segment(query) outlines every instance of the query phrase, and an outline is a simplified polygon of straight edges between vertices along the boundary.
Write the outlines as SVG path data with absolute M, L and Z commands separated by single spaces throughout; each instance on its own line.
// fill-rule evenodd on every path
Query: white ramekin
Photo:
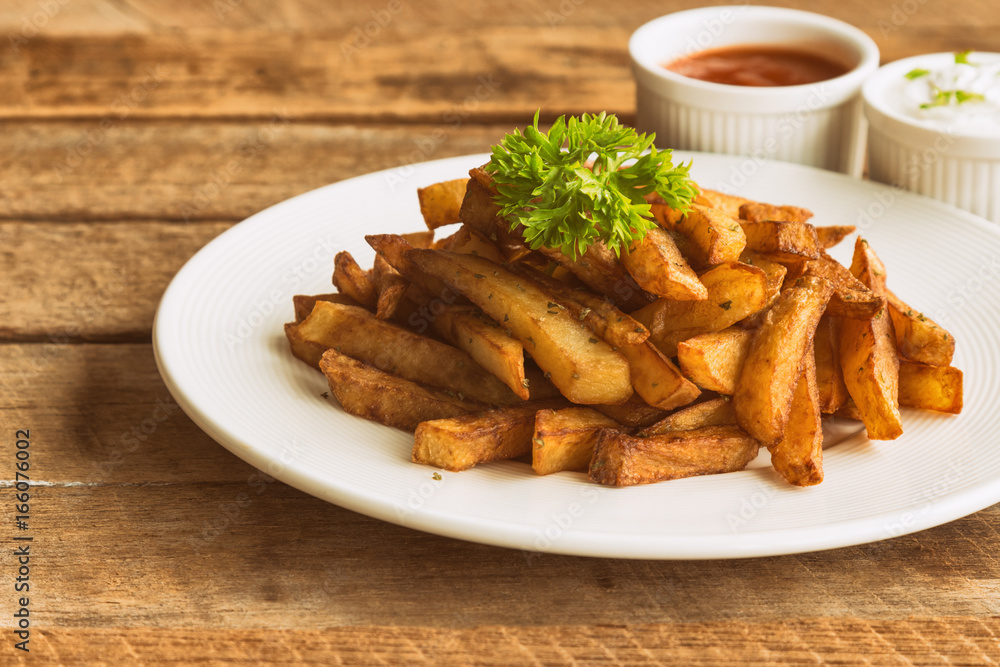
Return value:
M 864 158 L 864 119 L 861 112 L 860 90 L 865 79 L 878 68 L 879 52 L 875 42 L 862 31 L 839 20 L 804 11 L 771 7 L 738 5 L 700 8 L 666 15 L 643 25 L 630 37 L 629 49 L 637 85 L 637 128 L 657 133 L 657 146 L 741 155 L 795 162 L 861 176 Z M 815 84 L 773 87 L 751 87 L 713 83 L 689 78 L 667 70 L 664 66 L 680 57 L 715 48 L 749 44 L 794 47 L 831 57 L 852 68 L 844 75 Z
M 864 112 L 869 122 L 868 153 L 870 179 L 927 195 L 971 212 L 994 222 L 1000 223 L 1000 135 L 987 136 L 969 133 L 969 128 L 958 124 L 946 130 L 912 117 L 902 111 L 899 97 L 906 72 L 919 68 L 933 69 L 954 63 L 954 53 L 935 53 L 895 61 L 881 68 L 868 81 L 863 88 Z M 973 52 L 972 59 L 979 57 L 1000 58 L 1000 54 Z

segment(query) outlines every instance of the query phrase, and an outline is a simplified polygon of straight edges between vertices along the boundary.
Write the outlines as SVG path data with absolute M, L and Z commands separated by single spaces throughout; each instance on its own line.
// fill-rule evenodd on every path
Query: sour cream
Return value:
M 932 128 L 953 134 L 987 136 L 1000 136 L 1000 54 L 972 52 L 966 56 L 947 54 L 935 54 L 927 57 L 924 63 L 920 57 L 907 59 L 914 66 L 902 75 L 895 84 L 896 110 L 904 115 Z

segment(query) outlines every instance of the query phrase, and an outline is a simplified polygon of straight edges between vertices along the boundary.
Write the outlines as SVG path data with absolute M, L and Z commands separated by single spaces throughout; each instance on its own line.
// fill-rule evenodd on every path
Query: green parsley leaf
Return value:
M 910 71 L 904 75 L 907 80 L 913 80 L 930 74 L 930 70 L 917 68 Z
M 968 57 L 972 52 L 971 50 L 967 50 L 959 52 L 955 52 L 954 56 L 954 60 L 955 64 L 966 64 L 973 65 L 969 62 Z
M 654 134 L 639 134 L 632 128 L 620 125 L 616 117 L 605 112 L 574 117 L 559 117 L 547 133 L 539 129 L 539 111 L 531 125 L 507 135 L 492 151 L 491 161 L 485 168 L 493 177 L 498 194 L 496 200 L 513 231 L 520 228 L 524 239 L 533 250 L 543 246 L 556 249 L 575 259 L 593 243 L 600 241 L 617 254 L 633 242 L 642 239 L 655 225 L 645 196 L 656 191 L 671 208 L 686 212 L 697 192 L 688 175 L 690 164 L 673 166 L 670 150 L 659 151 L 653 144 Z M 594 155 L 592 167 L 587 165 Z

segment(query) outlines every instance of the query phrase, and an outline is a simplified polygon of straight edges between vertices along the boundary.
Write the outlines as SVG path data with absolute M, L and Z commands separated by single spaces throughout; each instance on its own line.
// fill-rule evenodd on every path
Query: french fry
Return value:
M 340 293 L 327 293 L 329 294 L 307 295 L 297 295 L 293 296 L 293 304 L 295 316 L 295 322 L 298 323 L 308 317 L 317 301 L 327 301 L 360 307 L 360 304 L 348 296 Z
M 677 355 L 682 373 L 700 388 L 726 395 L 733 394 L 755 332 L 737 327 L 730 327 L 721 331 L 708 333 L 693 337 L 678 344 Z
M 346 251 L 341 251 L 334 257 L 334 264 L 333 283 L 340 292 L 348 296 L 366 308 L 374 312 L 377 307 L 377 294 L 369 272 L 361 269 L 350 253 Z
M 718 210 L 730 218 L 737 219 L 740 217 L 740 207 L 745 204 L 753 202 L 747 198 L 731 195 L 708 189 L 701 189 L 699 195 L 695 201 L 698 204 Z
M 532 442 L 532 468 L 538 475 L 546 475 L 562 471 L 586 470 L 590 463 L 599 429 L 619 427 L 617 423 L 597 410 L 584 407 L 571 407 L 559 410 L 546 409 L 537 411 Z
M 331 391 L 347 413 L 402 430 L 413 432 L 419 424 L 428 420 L 452 417 L 486 409 L 486 405 L 469 400 L 463 400 L 438 390 L 428 388 L 406 379 L 386 373 L 340 353 L 331 348 L 323 354 L 318 366 L 328 379 Z
M 636 392 L 645 402 L 654 407 L 666 410 L 689 404 L 699 396 L 701 392 L 697 386 L 683 375 L 680 369 L 651 343 L 648 341 L 635 345 L 618 346 L 617 351 L 625 357 L 629 365 L 632 385 Z
M 424 421 L 416 427 L 412 458 L 412 462 L 430 465 L 450 471 L 466 470 L 478 464 L 515 458 L 531 453 L 536 411 L 540 409 L 567 406 L 566 401 L 529 401 L 528 402 L 479 414 L 472 414 Z
M 773 468 L 791 484 L 797 486 L 811 486 L 823 481 L 823 438 L 819 400 L 816 382 L 816 370 L 813 352 L 810 348 L 805 352 L 801 373 L 792 398 L 790 414 L 780 440 L 768 447 Z
M 711 426 L 693 430 L 674 432 L 643 438 L 635 437 L 610 429 L 600 430 L 589 469 L 589 477 L 592 481 L 611 486 L 626 486 L 694 476 L 742 470 L 757 455 L 758 443 L 734 425 L 726 426 Z
M 899 405 L 954 414 L 959 414 L 963 407 L 963 374 L 961 370 L 950 366 L 934 366 L 901 359 L 899 369 Z
M 787 287 L 770 311 L 749 349 L 733 398 L 739 425 L 749 434 L 765 445 L 773 445 L 779 441 L 789 420 L 794 393 L 800 377 L 806 351 L 811 351 L 816 328 L 834 289 L 829 282 L 819 278 L 802 277 Z
M 550 308 L 548 304 L 558 300 L 537 283 L 515 274 L 501 266 L 484 258 L 432 250 L 411 250 L 405 254 L 420 270 L 447 282 L 450 287 L 467 297 L 495 321 L 512 332 L 564 396 L 576 404 L 623 403 L 632 393 L 628 362 L 606 343 L 599 339 L 564 308 Z
M 312 312 L 302 323 L 286 325 L 286 333 L 296 357 L 318 368 L 319 358 L 327 349 L 336 348 L 339 352 L 378 369 L 427 386 L 435 387 L 484 404 L 505 405 L 519 402 L 519 398 L 499 380 L 481 367 L 466 353 L 453 347 L 419 335 L 376 317 L 365 309 L 329 302 L 317 302 Z
M 746 244 L 746 236 L 737 220 L 714 208 L 692 204 L 691 209 L 676 223 L 666 228 L 681 233 L 690 239 L 695 255 L 693 259 L 698 263 L 707 266 L 737 261 Z
M 459 213 L 465 194 L 468 179 L 463 178 L 437 183 L 417 190 L 421 213 L 429 230 L 459 222 L 460 218 Z
M 815 334 L 814 343 L 817 387 L 821 412 L 825 414 L 835 414 L 847 403 L 848 395 L 840 363 L 839 336 L 840 320 L 825 314 L 820 321 Z
M 391 319 L 405 296 L 410 283 L 404 278 L 380 256 L 376 255 L 372 273 L 372 281 L 376 289 L 377 299 L 376 316 L 382 319 Z
M 602 242 L 596 242 L 588 246 L 585 252 L 574 260 L 557 249 L 542 247 L 538 250 L 550 259 L 556 262 L 573 274 L 593 291 L 606 297 L 612 301 L 619 307 L 628 310 L 639 308 L 656 298 L 643 291 L 614 254 Z
M 447 249 L 462 254 L 469 254 L 481 256 L 498 263 L 503 263 L 504 259 L 500 252 L 494 244 L 485 240 L 476 233 L 471 230 L 467 225 L 462 225 L 453 237 L 452 242 Z
M 845 238 L 856 230 L 856 227 L 852 225 L 834 225 L 832 226 L 819 226 L 815 227 L 819 244 L 822 249 L 828 249 L 838 244 Z
M 709 426 L 736 425 L 736 415 L 730 397 L 719 397 L 683 408 L 672 413 L 656 423 L 639 431 L 636 435 L 640 437 L 647 437 L 672 432 L 693 430 Z
M 722 330 L 755 313 L 766 305 L 769 297 L 768 278 L 762 269 L 737 262 L 718 265 L 700 276 L 700 280 L 707 288 L 709 295 L 708 300 L 680 302 L 661 299 L 631 314 L 634 318 L 649 329 L 651 341 L 666 355 L 670 357 L 677 355 L 677 345 L 682 341 L 700 334 Z
M 785 222 L 764 220 L 762 221 L 739 221 L 746 236 L 746 248 L 765 255 L 774 260 L 785 261 L 793 261 L 803 259 L 816 259 L 820 256 L 817 236 L 813 226 L 804 222 Z
M 634 395 L 623 404 L 611 405 L 596 405 L 592 407 L 621 425 L 630 428 L 641 428 L 650 426 L 665 417 L 667 412 L 661 409 L 649 405 L 640 396 Z
M 490 176 L 480 168 L 470 171 L 471 178 L 467 184 L 467 189 L 459 214 L 461 221 L 482 237 L 494 243 L 506 261 L 513 262 L 528 254 L 530 250 L 525 244 L 522 235 L 515 231 L 511 231 L 509 223 L 499 216 L 500 206 L 493 201 L 493 197 L 496 193 Z
M 688 264 L 670 235 L 663 229 L 653 227 L 641 241 L 637 242 L 628 250 L 622 253 L 621 262 L 641 288 L 657 296 L 677 300 L 704 300 L 708 298 L 708 292 L 694 271 Z
M 738 217 L 742 220 L 753 222 L 772 221 L 783 222 L 804 223 L 813 217 L 813 213 L 807 209 L 787 205 L 779 206 L 758 202 L 748 202 L 740 205 Z
M 836 288 L 828 306 L 828 313 L 833 316 L 855 319 L 870 319 L 885 306 L 885 300 L 862 283 L 845 267 L 831 257 L 824 251 L 820 251 L 818 259 L 805 262 L 802 272 L 797 274 L 790 271 L 785 281 L 804 275 L 819 277 L 827 280 Z
M 874 440 L 892 440 L 903 434 L 898 399 L 899 360 L 892 320 L 885 306 L 871 320 L 862 320 L 845 318 L 841 321 L 840 338 L 840 355 L 845 384 L 865 425 L 869 439 Z M 863 238 L 856 239 L 851 271 L 865 286 L 880 296 L 885 293 L 885 268 Z
M 889 307 L 889 313 L 893 323 L 897 346 L 900 356 L 905 359 L 936 366 L 950 366 L 955 350 L 955 340 L 953 335 L 921 312 L 914 310 L 888 289 L 886 295 Z

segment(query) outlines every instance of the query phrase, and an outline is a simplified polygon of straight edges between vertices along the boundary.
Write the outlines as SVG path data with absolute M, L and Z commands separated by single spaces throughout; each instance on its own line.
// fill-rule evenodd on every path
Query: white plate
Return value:
M 154 347 L 161 374 L 180 407 L 212 438 L 246 461 L 290 485 L 353 511 L 427 532 L 513 548 L 593 556 L 637 558 L 725 558 L 786 554 L 858 544 L 914 532 L 967 515 L 1000 501 L 1000 451 L 994 425 L 1000 409 L 1000 369 L 995 328 L 1000 322 L 1000 230 L 985 221 L 930 199 L 813 168 L 734 157 L 677 152 L 677 158 L 694 157 L 693 177 L 706 188 L 731 189 L 760 200 L 805 206 L 816 212 L 816 224 L 858 224 L 889 267 L 889 285 L 902 297 L 954 332 L 958 346 L 954 364 L 965 371 L 965 412 L 957 417 L 904 409 L 905 434 L 896 441 L 874 443 L 859 434 L 826 451 L 824 483 L 809 489 L 792 488 L 767 468 L 619 489 L 598 487 L 576 472 L 537 478 L 525 464 L 504 461 L 434 480 L 434 469 L 409 462 L 412 435 L 346 415 L 334 401 L 321 396 L 328 388 L 324 378 L 289 354 L 281 325 L 293 318 L 292 295 L 331 291 L 332 255 L 345 248 L 367 267 L 375 257 L 362 238 L 366 233 L 415 231 L 424 228 L 415 193 L 416 187 L 462 176 L 489 157 L 484 155 L 448 159 L 366 175 L 309 192 L 254 215 L 207 244 L 177 275 L 162 298 L 154 326 Z M 851 241 L 834 249 L 839 260 L 850 259 Z

